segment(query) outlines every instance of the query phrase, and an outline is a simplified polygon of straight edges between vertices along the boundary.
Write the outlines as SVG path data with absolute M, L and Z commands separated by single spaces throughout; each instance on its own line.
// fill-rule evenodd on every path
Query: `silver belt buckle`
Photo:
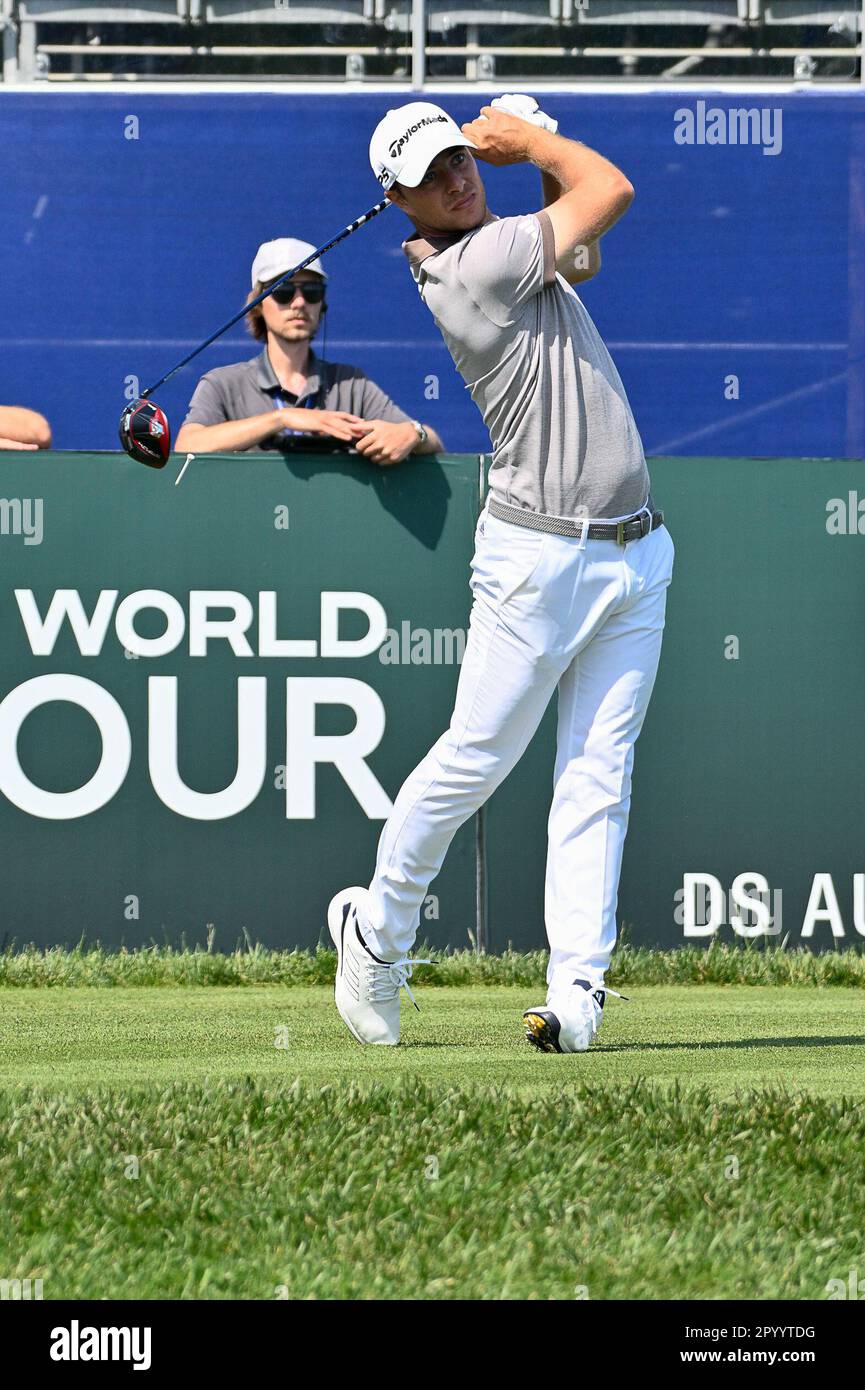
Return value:
M 626 544 L 624 537 L 624 528 L 627 523 L 625 521 L 616 522 L 616 538 L 617 544 L 622 545 Z

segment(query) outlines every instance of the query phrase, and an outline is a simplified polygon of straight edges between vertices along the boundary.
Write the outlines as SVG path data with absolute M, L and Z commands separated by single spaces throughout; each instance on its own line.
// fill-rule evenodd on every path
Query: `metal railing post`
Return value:
M 9 84 L 14 84 L 18 79 L 18 30 L 15 22 L 11 15 L 2 21 L 2 48 L 3 82 Z
M 412 89 L 416 91 L 424 91 L 426 78 L 426 25 L 427 15 L 426 0 L 413 0 L 412 7 Z
M 29 19 L 20 21 L 18 35 L 18 79 L 24 81 L 32 81 L 36 75 L 36 22 Z
M 488 945 L 487 898 L 485 806 L 481 806 L 475 814 L 476 892 L 476 954 L 486 954 Z
M 487 855 L 486 836 L 485 805 L 481 805 L 475 815 L 476 904 L 475 950 L 477 954 L 485 954 L 489 945 L 488 920 Z M 485 498 L 487 456 L 481 453 L 478 457 L 479 472 L 478 479 L 478 514 L 483 506 Z

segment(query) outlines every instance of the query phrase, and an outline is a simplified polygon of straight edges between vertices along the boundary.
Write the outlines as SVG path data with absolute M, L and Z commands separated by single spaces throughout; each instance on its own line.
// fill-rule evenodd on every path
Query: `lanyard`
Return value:
M 311 396 L 306 397 L 302 402 L 295 402 L 294 406 L 290 406 L 280 392 L 274 392 L 273 399 L 278 408 L 283 409 L 289 409 L 316 408 L 315 399 Z M 282 436 L 299 436 L 308 433 L 307 431 L 285 428 L 280 432 Z

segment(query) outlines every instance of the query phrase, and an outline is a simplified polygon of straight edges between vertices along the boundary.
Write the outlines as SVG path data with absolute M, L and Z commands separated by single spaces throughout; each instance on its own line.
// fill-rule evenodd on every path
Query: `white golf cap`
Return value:
M 257 282 L 265 284 L 290 272 L 309 256 L 315 253 L 316 249 L 312 244 L 293 238 L 280 238 L 263 243 L 259 248 L 252 265 L 251 278 L 253 288 Z M 317 274 L 323 279 L 328 279 L 319 259 L 311 260 L 304 268 Z
M 456 122 L 439 107 L 429 102 L 417 101 L 388 111 L 373 133 L 369 149 L 369 159 L 374 173 L 383 189 L 389 189 L 396 182 L 412 188 L 418 186 L 432 161 L 443 151 L 456 146 L 475 147 L 462 133 Z

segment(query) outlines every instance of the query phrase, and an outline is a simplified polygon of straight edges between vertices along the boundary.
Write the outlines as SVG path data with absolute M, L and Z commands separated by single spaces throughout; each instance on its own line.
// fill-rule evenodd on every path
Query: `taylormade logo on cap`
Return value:
M 437 123 L 448 123 L 448 117 L 443 114 L 437 116 L 425 117 L 408 128 L 402 136 L 391 143 L 389 152 L 392 159 L 396 159 L 403 147 L 414 133 L 426 125 Z
M 440 108 L 429 102 L 414 102 L 389 111 L 373 132 L 368 155 L 372 169 L 382 187 L 389 190 L 397 181 L 409 187 L 416 187 L 422 180 L 430 163 L 444 150 L 459 146 L 474 148 L 471 141 L 464 136 L 455 121 Z

